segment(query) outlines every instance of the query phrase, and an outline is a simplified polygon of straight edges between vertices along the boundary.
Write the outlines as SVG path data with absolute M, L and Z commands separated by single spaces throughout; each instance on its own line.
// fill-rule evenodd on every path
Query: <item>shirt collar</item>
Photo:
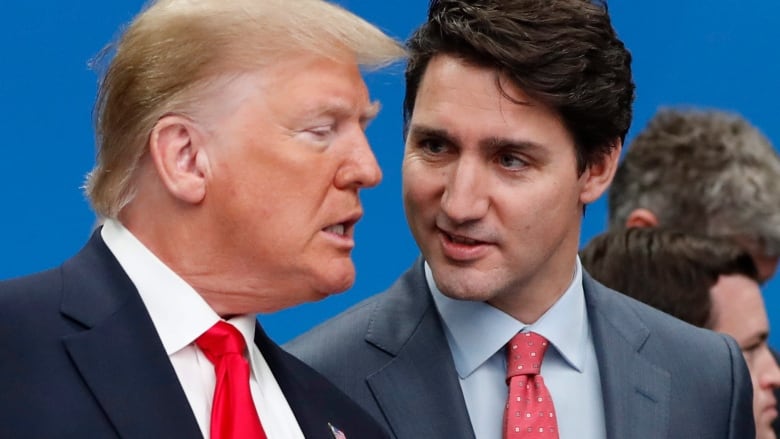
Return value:
M 589 328 L 582 281 L 582 270 L 580 260 L 577 256 L 575 266 L 575 273 L 569 286 L 559 300 L 532 325 L 527 325 L 484 302 L 452 299 L 444 295 L 436 286 L 429 265 L 425 263 L 425 277 L 438 311 L 442 319 L 457 371 L 461 378 L 466 378 L 501 349 L 518 331 L 534 331 L 545 337 L 555 348 L 570 367 L 582 372 Z
M 202 334 L 221 319 L 197 292 L 158 258 L 118 221 L 107 219 L 100 233 L 103 239 L 137 289 L 149 313 L 167 354 L 171 355 L 192 343 Z M 254 326 L 251 326 L 251 334 L 246 333 L 246 325 L 242 324 L 239 329 L 248 340 L 253 341 Z

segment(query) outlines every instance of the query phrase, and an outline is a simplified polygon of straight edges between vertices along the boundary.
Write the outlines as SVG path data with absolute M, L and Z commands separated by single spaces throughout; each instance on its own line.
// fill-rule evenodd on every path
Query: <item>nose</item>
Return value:
M 762 356 L 764 365 L 762 373 L 758 377 L 760 388 L 768 388 L 775 389 L 780 387 L 780 367 L 768 348 L 769 347 L 765 347 L 765 351 Z
M 480 219 L 486 215 L 489 207 L 489 197 L 487 193 L 488 184 L 485 180 L 486 173 L 478 158 L 473 158 L 466 156 L 461 156 L 459 160 L 450 167 L 446 186 L 442 196 L 441 207 L 443 212 L 456 224 L 461 224 Z
M 357 130 L 354 141 L 347 145 L 348 150 L 346 159 L 341 165 L 335 177 L 335 186 L 341 189 L 353 188 L 357 189 L 377 186 L 381 182 L 382 176 L 382 172 L 368 142 L 366 137 L 362 130 Z

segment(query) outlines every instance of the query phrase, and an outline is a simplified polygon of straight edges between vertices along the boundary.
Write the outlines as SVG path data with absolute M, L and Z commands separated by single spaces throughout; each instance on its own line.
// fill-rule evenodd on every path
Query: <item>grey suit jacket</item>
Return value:
M 585 272 L 583 279 L 586 303 L 600 370 L 608 439 L 674 438 L 679 439 L 746 439 L 755 437 L 752 413 L 752 390 L 749 375 L 739 349 L 731 338 L 691 326 L 599 284 Z M 471 439 L 474 435 L 453 361 L 439 317 L 424 278 L 422 260 L 418 260 L 390 289 L 366 300 L 287 344 L 285 348 L 323 374 L 365 408 L 397 439 Z

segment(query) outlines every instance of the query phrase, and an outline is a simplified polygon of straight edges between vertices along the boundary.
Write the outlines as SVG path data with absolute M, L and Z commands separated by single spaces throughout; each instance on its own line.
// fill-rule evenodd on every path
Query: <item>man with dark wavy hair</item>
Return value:
M 604 192 L 612 180 L 625 134 L 629 128 L 634 90 L 628 52 L 616 35 L 604 3 L 580 0 L 441 0 L 432 2 L 427 20 L 411 37 L 404 112 L 406 141 L 403 165 L 403 197 L 409 226 L 423 256 L 388 291 L 377 295 L 292 342 L 288 348 L 360 402 L 395 438 L 517 438 L 522 437 L 579 438 L 746 438 L 754 435 L 749 375 L 737 344 L 729 337 L 696 328 L 598 284 L 582 269 L 577 256 L 583 210 Z

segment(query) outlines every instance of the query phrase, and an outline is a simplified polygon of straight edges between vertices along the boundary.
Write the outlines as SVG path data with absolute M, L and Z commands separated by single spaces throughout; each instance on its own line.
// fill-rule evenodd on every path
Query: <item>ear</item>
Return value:
M 645 228 L 658 226 L 659 221 L 656 215 L 651 211 L 645 208 L 637 208 L 631 212 L 626 220 L 625 228 Z
M 187 203 L 196 204 L 201 202 L 205 196 L 209 161 L 204 145 L 205 137 L 193 121 L 180 115 L 166 115 L 159 119 L 153 128 L 150 137 L 150 153 L 160 180 L 172 196 Z
M 600 197 L 609 186 L 612 181 L 616 171 L 622 147 L 622 141 L 617 137 L 614 141 L 615 144 L 608 154 L 604 155 L 600 161 L 591 164 L 583 173 L 580 177 L 582 188 L 580 194 L 580 200 L 583 204 L 587 204 L 591 203 Z

